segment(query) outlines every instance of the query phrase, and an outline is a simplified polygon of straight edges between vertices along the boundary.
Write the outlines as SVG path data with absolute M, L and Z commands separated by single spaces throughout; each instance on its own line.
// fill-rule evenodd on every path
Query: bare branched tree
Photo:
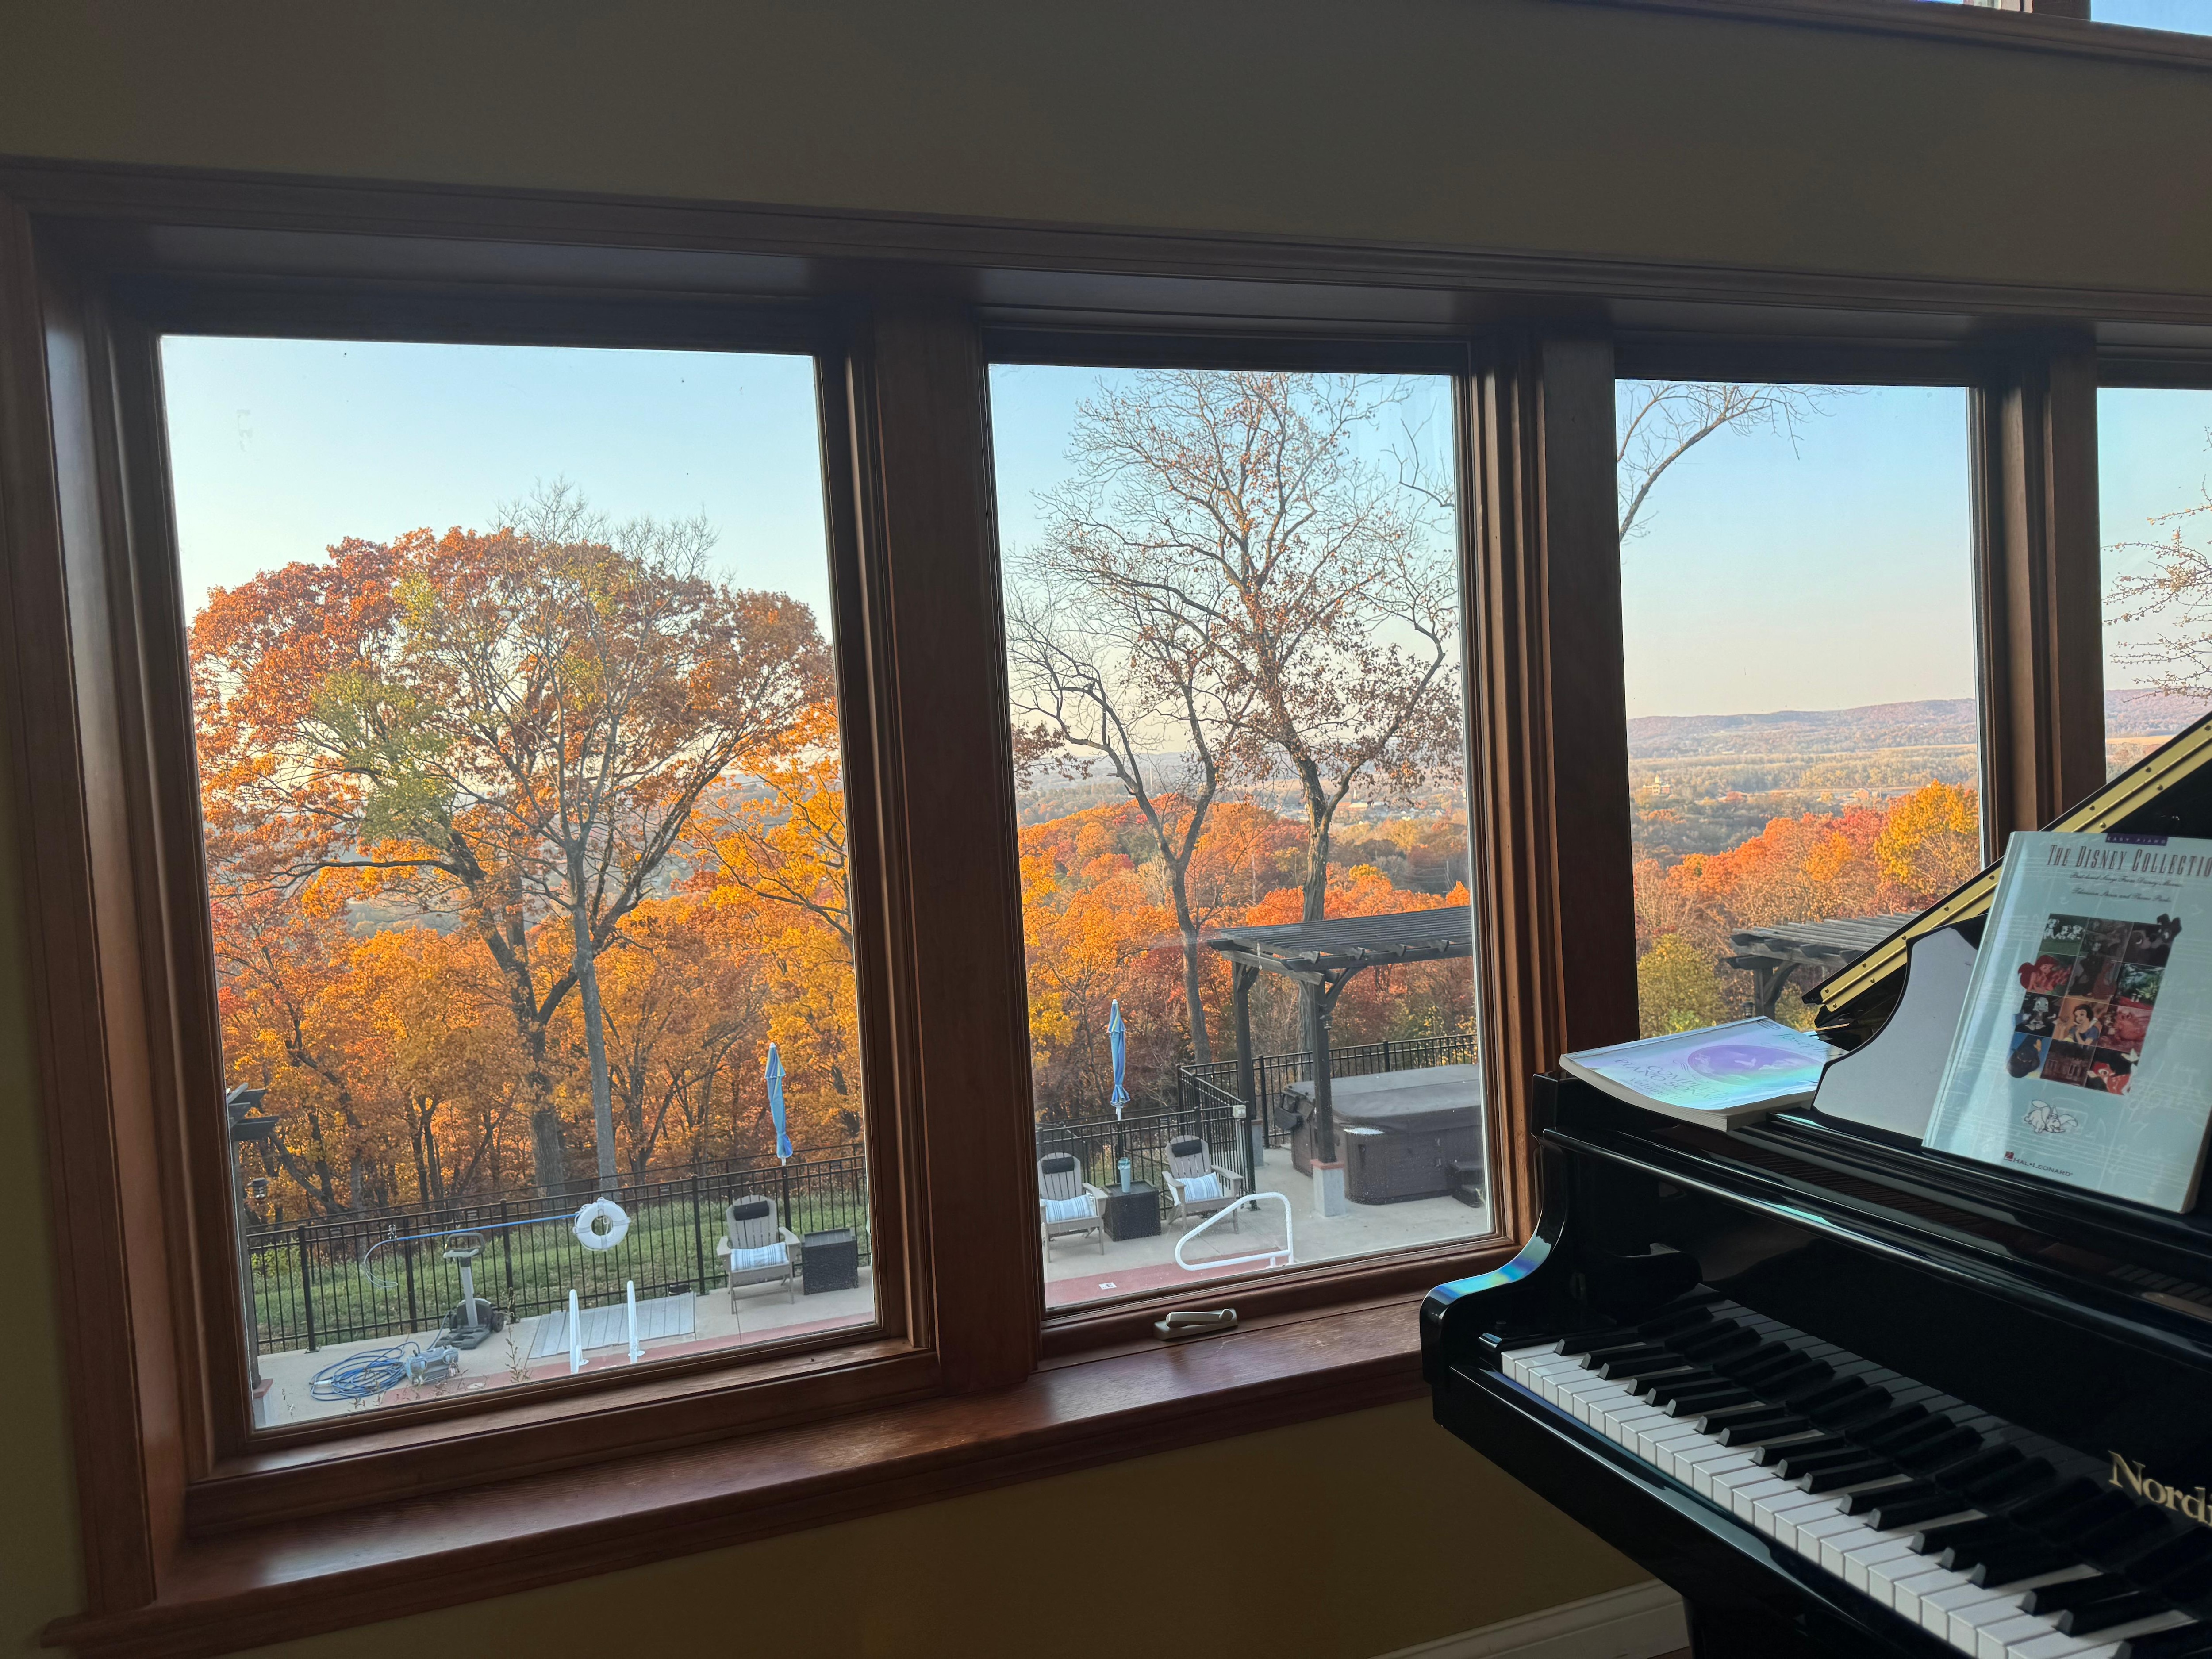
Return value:
M 1664 473 L 1698 444 L 1719 433 L 1779 432 L 1795 441 L 1800 424 L 1825 412 L 1827 399 L 1852 392 L 1843 387 L 1637 380 L 1620 383 L 1616 419 L 1620 535 L 1624 543 L 1638 526 L 1654 487 Z
M 1085 775 L 1103 762 L 1137 807 L 1159 854 L 1181 937 L 1187 1017 L 1194 1057 L 1202 1066 L 1212 1060 L 1200 976 L 1200 917 L 1190 892 L 1189 870 L 1219 792 L 1249 739 L 1243 715 L 1249 694 L 1225 686 L 1209 635 L 1141 588 L 1078 588 L 1055 578 L 1051 561 L 1032 556 L 1020 561 L 1006 611 L 1017 760 L 1026 774 L 1054 765 L 1069 775 Z
M 1144 650 L 1194 653 L 1217 708 L 1238 709 L 1249 751 L 1289 770 L 1304 804 L 1308 841 L 1302 912 L 1309 921 L 1325 915 L 1328 852 L 1335 813 L 1355 787 L 1407 795 L 1437 770 L 1463 763 L 1456 656 L 1457 592 L 1449 534 L 1438 534 L 1438 497 L 1404 487 L 1359 450 L 1399 396 L 1387 383 L 1363 377 L 1281 373 L 1176 371 L 1142 374 L 1080 405 L 1071 448 L 1075 472 L 1043 498 L 1046 529 L 1033 568 L 1062 591 L 1109 595 L 1139 623 Z
M 2157 693 L 2202 698 L 2212 695 L 2212 549 L 2191 542 L 2190 532 L 2203 526 L 2191 523 L 2212 514 L 2212 489 L 2199 483 L 2199 503 L 2152 518 L 2152 525 L 2172 526 L 2162 540 L 2119 544 L 2106 550 L 2108 556 L 2135 556 L 2146 562 L 2142 568 L 2118 575 L 2107 593 L 2108 621 L 2115 624 L 2155 624 L 2154 635 L 2117 641 L 2111 653 L 2113 664 L 2142 671 L 2148 690 Z

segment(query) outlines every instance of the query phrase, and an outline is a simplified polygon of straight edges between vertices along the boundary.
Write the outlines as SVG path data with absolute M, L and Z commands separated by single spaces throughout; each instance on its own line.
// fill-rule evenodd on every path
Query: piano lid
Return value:
M 2042 828 L 2067 832 L 2122 832 L 2212 837 L 2212 715 L 2207 715 Z M 1851 1048 L 1871 1034 L 1897 1000 L 1911 940 L 1942 927 L 1985 915 L 1994 898 L 2001 859 L 1851 963 L 1804 994 L 1820 1033 Z

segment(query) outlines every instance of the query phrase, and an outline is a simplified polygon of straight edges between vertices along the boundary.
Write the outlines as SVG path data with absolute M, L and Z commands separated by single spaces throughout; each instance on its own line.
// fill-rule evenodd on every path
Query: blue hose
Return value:
M 392 1389 L 420 1377 L 426 1357 L 417 1344 L 411 1340 L 386 1349 L 367 1351 L 337 1361 L 316 1374 L 310 1382 L 310 1396 L 320 1401 L 339 1401 L 374 1398 Z M 434 1350 L 434 1354 L 450 1353 L 450 1350 Z

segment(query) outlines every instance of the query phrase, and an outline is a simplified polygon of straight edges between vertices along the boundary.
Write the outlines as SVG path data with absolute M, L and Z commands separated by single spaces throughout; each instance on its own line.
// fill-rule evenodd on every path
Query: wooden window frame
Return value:
M 1635 1003 L 1610 421 L 1616 368 L 1680 351 L 1753 367 L 1929 364 L 2021 319 L 2075 319 L 2102 343 L 2212 363 L 2212 300 L 1313 243 L 26 163 L 0 163 L 0 514 L 10 711 L 5 757 L 23 868 L 89 1606 L 48 1638 L 94 1654 L 211 1654 L 1418 1394 L 1416 1304 L 1427 1285 L 1506 1258 L 1536 1212 L 1524 1083 L 1562 1050 L 1632 1034 Z M 171 756 L 149 753 L 149 601 L 127 551 L 167 510 L 148 499 L 146 399 L 116 364 L 117 298 L 134 282 L 313 309 L 374 299 L 362 319 L 474 303 L 509 326 L 590 302 L 793 305 L 844 330 L 854 567 L 864 593 L 849 722 L 866 712 L 886 875 L 881 937 L 894 965 L 930 938 L 964 973 L 887 975 L 884 1091 L 901 1138 L 882 1184 L 908 1194 L 904 1312 L 878 1340 L 551 1393 L 465 1415 L 422 1414 L 309 1446 L 225 1441 L 209 1406 L 207 1298 L 225 1275 L 194 1267 L 193 1184 L 177 1180 L 184 1051 L 170 860 L 147 852 L 190 823 Z M 1417 341 L 1468 354 L 1458 394 L 1480 934 L 1500 1230 L 1496 1238 L 1238 1286 L 1239 1333 L 1165 1348 L 1143 1328 L 1161 1299 L 1045 1321 L 1033 1228 L 1027 1056 L 982 331 L 1013 324 L 1094 328 L 1107 318 L 1226 339 Z M 2051 677 L 2080 641 L 2057 631 Z

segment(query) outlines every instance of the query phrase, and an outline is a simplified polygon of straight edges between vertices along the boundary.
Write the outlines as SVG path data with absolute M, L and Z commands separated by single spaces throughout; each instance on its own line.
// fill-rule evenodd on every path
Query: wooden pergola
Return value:
M 1336 1160 L 1330 1072 L 1330 1025 L 1337 998 L 1351 976 L 1370 968 L 1472 957 L 1473 914 L 1464 904 L 1431 909 L 1338 918 L 1227 931 L 1206 937 L 1204 943 L 1232 963 L 1232 999 L 1236 1025 L 1238 1093 L 1253 1121 L 1257 1121 L 1249 1005 L 1250 988 L 1262 972 L 1296 980 L 1304 988 L 1303 1010 L 1313 1073 L 1316 1155 L 1326 1163 Z M 1248 1128 L 1245 1158 L 1249 1168 L 1253 1153 Z
M 1812 969 L 1816 981 L 1835 974 L 1875 947 L 1916 917 L 1909 913 L 1784 924 L 1735 931 L 1729 940 L 1735 954 L 1722 959 L 1722 965 L 1753 974 L 1753 1013 L 1771 1018 L 1788 980 L 1800 969 Z

